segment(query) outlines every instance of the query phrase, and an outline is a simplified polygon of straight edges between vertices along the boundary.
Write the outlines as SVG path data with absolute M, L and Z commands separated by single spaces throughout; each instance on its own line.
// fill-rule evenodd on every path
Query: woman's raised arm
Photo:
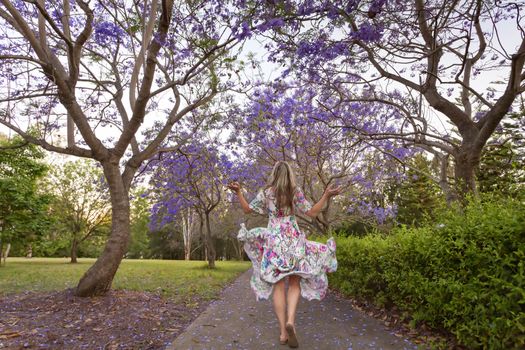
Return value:
M 341 191 L 341 187 L 336 187 L 333 185 L 329 185 L 331 186 L 327 187 L 322 197 L 321 198 L 309 211 L 305 212 L 306 215 L 310 217 L 315 218 L 320 212 L 324 206 L 328 201 L 331 197 L 338 195 Z
M 253 212 L 254 211 L 250 208 L 249 204 L 244 197 L 243 193 L 242 192 L 240 184 L 237 182 L 232 182 L 226 186 L 228 188 L 238 196 L 240 204 L 245 214 L 249 214 Z

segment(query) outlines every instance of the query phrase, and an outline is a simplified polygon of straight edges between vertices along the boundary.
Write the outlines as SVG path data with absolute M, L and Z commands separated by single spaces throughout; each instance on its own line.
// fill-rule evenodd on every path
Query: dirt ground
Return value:
M 163 349 L 172 341 L 205 309 L 210 302 L 196 299 L 177 303 L 171 300 L 152 293 L 116 290 L 103 297 L 85 298 L 74 297 L 71 290 L 49 293 L 24 293 L 0 298 L 0 349 Z

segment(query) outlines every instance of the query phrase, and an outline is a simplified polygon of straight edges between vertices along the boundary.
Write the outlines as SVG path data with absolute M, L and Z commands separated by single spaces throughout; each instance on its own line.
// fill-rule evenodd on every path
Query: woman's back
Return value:
M 278 208 L 274 188 L 270 187 L 265 189 L 261 189 L 249 205 L 251 209 L 261 214 L 265 214 L 269 215 L 270 220 L 275 219 L 281 220 L 285 219 L 289 220 L 294 217 L 296 213 L 304 214 L 313 207 L 306 199 L 303 193 L 299 187 L 296 187 L 292 203 L 293 203 L 293 208 L 288 207 Z

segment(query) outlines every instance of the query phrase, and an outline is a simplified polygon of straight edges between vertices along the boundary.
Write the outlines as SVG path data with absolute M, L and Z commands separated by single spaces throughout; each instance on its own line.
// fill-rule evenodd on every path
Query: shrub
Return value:
M 413 323 L 424 322 L 435 328 L 445 328 L 454 334 L 460 343 L 471 348 L 496 349 L 516 349 L 525 347 L 525 203 L 517 199 L 486 198 L 482 201 L 471 201 L 463 210 L 445 209 L 436 214 L 437 219 L 418 228 L 402 227 L 394 229 L 390 235 L 372 234 L 362 238 L 336 236 L 339 267 L 336 273 L 329 275 L 331 285 L 349 295 L 366 298 L 381 306 L 396 306 L 410 314 Z

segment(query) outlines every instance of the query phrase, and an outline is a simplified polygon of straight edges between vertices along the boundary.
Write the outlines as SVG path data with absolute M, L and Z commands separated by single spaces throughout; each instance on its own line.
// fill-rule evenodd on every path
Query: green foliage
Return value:
M 47 211 L 51 196 L 39 190 L 39 181 L 47 173 L 47 167 L 42 161 L 45 154 L 35 146 L 26 144 L 19 138 L 10 139 L 0 138 L 0 220 L 1 232 L 0 241 L 5 242 L 24 244 L 33 240 L 48 229 L 51 223 Z
M 362 237 L 372 232 L 374 232 L 375 226 L 370 223 L 364 221 L 358 220 L 353 221 L 349 221 L 343 222 L 335 227 L 333 231 L 339 236 L 357 236 Z
M 114 289 L 121 289 L 156 292 L 175 299 L 190 300 L 195 295 L 206 298 L 215 298 L 223 287 L 240 273 L 246 271 L 250 266 L 250 262 L 234 262 L 218 261 L 216 269 L 210 271 L 204 261 L 134 260 L 124 259 L 117 273 L 113 283 Z M 80 259 L 78 264 L 68 264 L 67 259 L 47 258 L 12 258 L 12 263 L 0 270 L 0 280 L 2 284 L 0 295 L 30 291 L 37 292 L 42 292 L 75 287 L 79 279 L 95 261 L 94 259 Z
M 184 259 L 184 246 L 182 233 L 180 229 L 177 225 L 171 223 L 166 225 L 161 229 L 151 233 L 149 244 L 149 253 L 152 258 L 159 259 Z
M 329 277 L 332 285 L 350 295 L 369 299 L 380 305 L 387 306 L 395 305 L 410 315 L 413 325 L 422 322 L 439 329 L 444 328 L 455 334 L 460 343 L 472 349 L 516 349 L 525 347 L 525 201 L 517 199 L 503 199 L 484 197 L 485 201 L 472 201 L 463 209 L 443 209 L 438 212 L 435 219 L 418 228 L 403 227 L 396 229 L 389 235 L 372 234 L 363 238 L 349 237 L 337 237 L 339 269 Z
M 150 258 L 152 254 L 149 247 L 150 241 L 149 234 L 150 204 L 146 196 L 144 196 L 146 189 L 140 188 L 133 191 L 131 203 L 131 236 L 127 256 L 129 258 Z
M 399 184 L 391 184 L 388 193 L 390 200 L 396 203 L 397 207 L 397 212 L 396 221 L 400 224 L 418 225 L 423 222 L 425 217 L 431 216 L 434 209 L 441 205 L 444 199 L 438 184 L 427 175 L 433 175 L 436 171 L 433 167 L 432 162 L 425 158 L 424 154 L 417 154 L 408 162 L 410 166 L 407 170 L 405 180 Z
M 47 185 L 49 192 L 54 193 L 54 199 L 51 205 L 51 211 L 55 221 L 53 232 L 46 237 L 46 241 L 37 246 L 42 249 L 41 253 L 48 253 L 52 256 L 60 256 L 67 255 L 76 256 L 77 251 L 83 256 L 97 256 L 100 252 L 108 234 L 111 220 L 110 201 L 108 190 L 102 171 L 92 160 L 78 160 L 65 162 L 54 167 Z M 68 251 L 64 255 L 66 246 Z
M 501 129 L 496 131 L 484 150 L 481 159 L 479 168 L 477 172 L 477 178 L 480 192 L 491 192 L 500 193 L 509 196 L 525 191 L 525 124 L 519 121 L 525 119 L 525 109 L 519 114 L 513 114 L 504 119 L 501 124 Z
M 33 256 L 46 257 L 62 257 L 69 256 L 70 252 L 70 242 L 68 237 L 53 229 L 57 223 L 55 219 L 52 228 L 45 233 L 40 236 L 32 245 L 33 251 Z M 23 256 L 26 255 L 22 252 L 18 253 L 18 254 L 14 252 L 13 256 Z

